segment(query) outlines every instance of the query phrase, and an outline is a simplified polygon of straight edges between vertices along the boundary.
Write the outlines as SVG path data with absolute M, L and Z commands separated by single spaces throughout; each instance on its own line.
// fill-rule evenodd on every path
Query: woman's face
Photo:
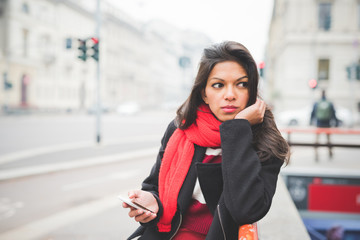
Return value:
M 202 94 L 202 97 L 205 103 L 208 104 L 212 112 L 218 120 L 223 121 L 234 119 L 235 116 L 246 107 L 249 99 L 248 78 L 246 71 L 240 64 L 234 61 L 224 61 L 216 64 L 209 75 L 206 86 Z

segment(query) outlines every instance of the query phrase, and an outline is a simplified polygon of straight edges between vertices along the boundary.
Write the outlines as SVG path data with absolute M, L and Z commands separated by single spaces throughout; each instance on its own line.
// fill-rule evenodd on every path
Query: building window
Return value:
M 27 3 L 25 1 L 22 5 L 22 8 L 21 9 L 23 13 L 28 14 L 29 14 L 29 7 Z
M 28 31 L 27 29 L 23 29 L 23 57 L 27 57 L 28 55 Z
M 0 1 L 0 17 L 2 17 L 4 15 L 5 11 L 5 3 L 6 5 L 5 1 Z
M 318 64 L 318 80 L 328 80 L 329 78 L 329 72 L 330 60 L 328 59 L 319 59 Z
M 318 21 L 319 25 L 319 29 L 327 31 L 329 31 L 331 27 L 331 3 L 326 3 L 322 2 L 320 3 L 319 4 L 319 16 L 318 14 L 319 19 Z

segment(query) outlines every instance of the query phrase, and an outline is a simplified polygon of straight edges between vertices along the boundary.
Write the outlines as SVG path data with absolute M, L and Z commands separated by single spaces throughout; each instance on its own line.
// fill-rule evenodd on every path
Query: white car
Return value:
M 283 126 L 309 126 L 310 124 L 310 119 L 312 110 L 312 106 L 307 106 L 307 107 L 295 110 L 290 110 L 281 112 L 274 116 L 278 125 Z M 340 122 L 339 121 L 339 126 L 347 127 L 351 127 L 354 125 L 355 119 L 352 115 L 351 111 L 349 109 L 341 107 L 336 107 L 335 105 L 336 115 L 337 117 Z
M 139 112 L 140 111 L 140 107 L 138 103 L 134 102 L 126 102 L 122 104 L 121 104 L 116 108 L 116 112 L 119 114 L 124 115 L 133 115 Z
M 358 115 L 354 114 L 353 116 L 352 112 L 349 109 L 341 107 L 335 108 L 336 110 L 336 115 L 340 122 L 339 124 L 340 126 L 349 127 L 353 127 L 357 121 Z
M 278 125 L 283 126 L 308 126 L 310 121 L 310 116 L 312 109 L 311 107 L 306 107 L 301 109 L 293 110 L 283 111 L 276 115 L 275 116 L 276 121 Z

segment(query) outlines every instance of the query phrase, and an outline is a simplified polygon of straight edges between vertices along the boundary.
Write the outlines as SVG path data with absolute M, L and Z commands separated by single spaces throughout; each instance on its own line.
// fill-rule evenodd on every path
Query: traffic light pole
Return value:
M 352 99 L 351 100 L 352 103 L 350 108 L 351 112 L 351 115 L 353 122 L 356 122 L 357 107 L 356 98 L 356 90 L 355 83 L 357 79 L 357 67 L 359 59 L 359 44 L 358 40 L 354 40 L 352 45 L 354 49 L 353 54 L 353 63 L 351 69 L 350 88 L 350 95 Z
M 101 142 L 101 99 L 100 94 L 101 96 L 100 85 L 100 60 L 96 61 L 96 85 L 95 83 L 96 89 L 97 106 L 96 117 L 96 141 L 99 145 Z M 100 26 L 101 22 L 100 15 L 100 0 L 95 0 L 97 1 L 96 6 L 96 32 L 95 34 L 97 39 L 100 39 Z M 100 45 L 100 40 L 99 43 Z

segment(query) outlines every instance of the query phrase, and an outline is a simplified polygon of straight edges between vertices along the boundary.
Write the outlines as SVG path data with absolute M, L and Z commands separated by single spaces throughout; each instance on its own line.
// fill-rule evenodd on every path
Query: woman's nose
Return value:
M 235 99 L 235 93 L 233 88 L 229 87 L 230 88 L 226 88 L 225 93 L 225 100 L 231 101 Z

